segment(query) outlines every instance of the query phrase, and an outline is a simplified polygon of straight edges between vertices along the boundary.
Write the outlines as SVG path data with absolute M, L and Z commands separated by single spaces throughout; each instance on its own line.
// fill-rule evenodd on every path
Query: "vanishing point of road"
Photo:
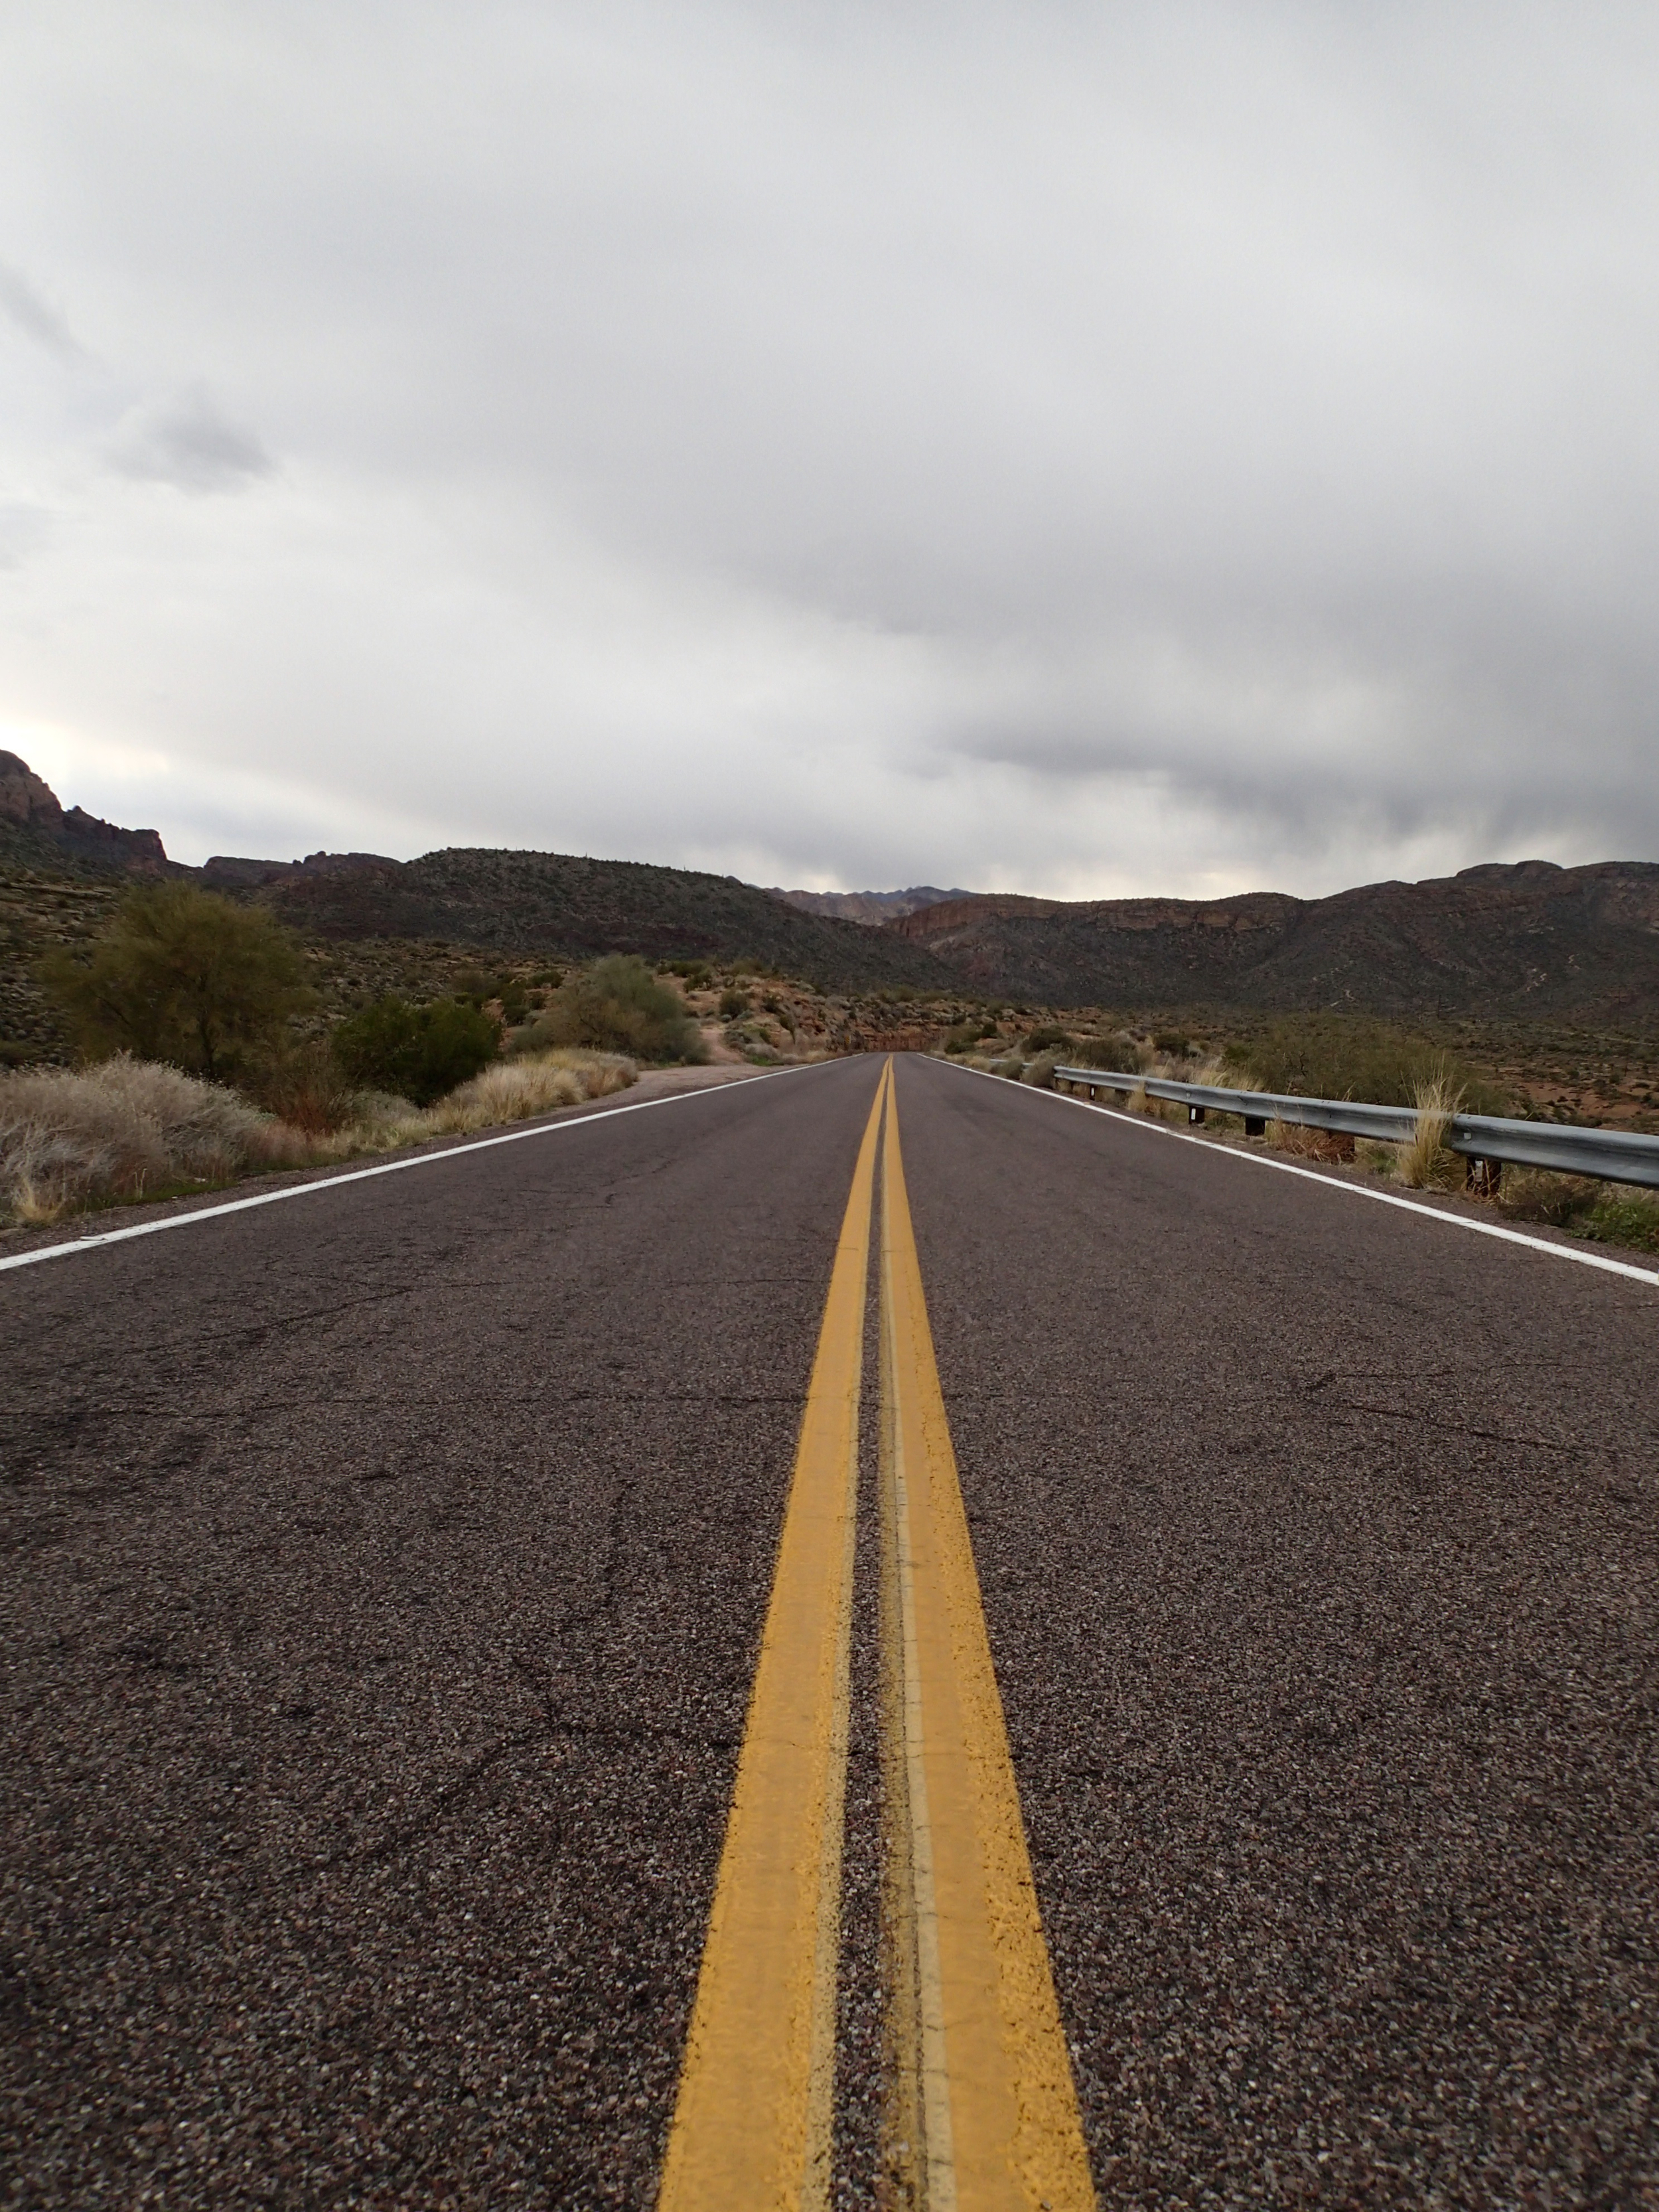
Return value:
M 901 2207 L 935 2212 L 1101 2206 L 1624 2207 L 1659 2203 L 1658 1273 L 1600 1269 L 1104 1111 L 921 1058 L 866 1058 L 562 1116 L 545 1127 L 48 1258 L 0 1254 L 6 1705 L 0 1911 L 0 2203 L 23 2207 Z

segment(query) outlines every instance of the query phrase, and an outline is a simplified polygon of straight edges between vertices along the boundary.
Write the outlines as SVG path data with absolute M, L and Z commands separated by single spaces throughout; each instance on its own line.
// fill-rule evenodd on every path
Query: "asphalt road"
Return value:
M 649 2205 L 655 2187 L 830 1260 L 880 1063 L 871 1059 L 763 1080 L 0 1275 L 6 1668 L 3 2172 L 20 2206 Z M 902 1061 L 898 1092 L 910 1203 L 1050 1952 L 1097 2188 L 1104 2205 L 1628 2206 L 1657 2202 L 1654 1517 L 1659 1503 L 1659 1292 L 933 1062 Z M 838 2198 L 870 2203 L 878 2161 L 878 1842 L 866 1511 L 855 1612 Z

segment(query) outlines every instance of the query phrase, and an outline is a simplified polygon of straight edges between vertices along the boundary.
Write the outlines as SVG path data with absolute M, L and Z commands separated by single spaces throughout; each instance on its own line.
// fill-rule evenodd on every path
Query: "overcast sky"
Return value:
M 159 830 L 177 857 L 499 843 L 664 860 L 817 888 L 958 884 L 1074 895 L 1332 889 L 1498 858 L 1659 858 L 1659 8 L 1352 0 L 1239 4 L 605 0 L 602 4 L 0 0 L 0 739 L 93 812 Z

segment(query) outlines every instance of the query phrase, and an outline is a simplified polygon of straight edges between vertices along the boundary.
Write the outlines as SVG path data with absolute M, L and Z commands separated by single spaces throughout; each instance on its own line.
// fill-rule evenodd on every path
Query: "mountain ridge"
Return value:
M 1650 1022 L 1659 1018 L 1659 863 L 1607 860 L 1575 868 L 1534 860 L 1477 865 L 1450 877 L 1360 885 L 1317 900 L 1256 891 L 1212 901 L 1144 898 L 1068 902 L 998 894 L 926 908 L 888 924 L 885 932 L 927 948 L 975 987 L 1056 1005 L 1200 1006 L 1278 1012 L 1342 1008 L 1378 1014 L 1595 1012 Z
M 1044 1006 L 1291 1012 L 1334 1009 L 1398 1017 L 1473 1013 L 1607 1018 L 1659 1024 L 1659 862 L 1604 861 L 1570 869 L 1543 860 L 1480 863 L 1449 878 L 1379 881 L 1312 900 L 1264 890 L 1208 902 L 1155 897 L 1078 902 L 1010 893 L 933 896 L 931 885 L 894 893 L 799 894 L 811 900 L 926 900 L 877 924 L 803 908 L 794 895 L 659 864 L 492 848 L 446 848 L 405 863 L 380 854 L 315 853 L 296 862 L 216 855 L 199 870 L 170 860 L 156 831 L 125 830 L 62 804 L 17 755 L 0 751 L 0 868 L 106 883 L 180 876 L 268 907 L 303 936 L 340 943 L 374 939 L 444 943 L 507 956 L 571 959 L 627 950 L 656 959 L 752 960 L 828 990 L 922 989 Z
M 967 899 L 979 896 L 961 888 L 945 890 L 936 886 L 919 885 L 893 891 L 814 892 L 800 889 L 788 890 L 775 886 L 768 887 L 769 894 L 799 908 L 802 911 L 875 927 L 908 915 L 931 904 Z

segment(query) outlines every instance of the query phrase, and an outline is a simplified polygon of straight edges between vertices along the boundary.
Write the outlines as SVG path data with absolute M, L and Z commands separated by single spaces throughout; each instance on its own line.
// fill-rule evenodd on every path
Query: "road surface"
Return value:
M 741 1771 L 759 1832 L 807 1806 L 818 1948 L 802 1963 L 830 2071 L 774 2069 L 831 2202 L 1011 2203 L 1049 2151 L 1056 2204 L 1626 2205 L 1657 2202 L 1655 1510 L 1659 1503 L 1659 1284 L 1611 1276 L 933 1060 L 894 1063 L 903 1194 L 873 1057 L 559 1122 L 546 1133 L 0 1273 L 7 1676 L 3 1925 L 7 2201 L 30 2206 L 652 2205 L 668 2157 L 696 2203 L 696 2112 L 721 2112 L 713 2051 L 755 2008 L 720 1996 L 720 1918 L 761 1908 L 731 1806 Z M 801 1632 L 779 1680 L 821 1698 L 810 1786 L 765 1766 L 758 1654 L 781 1649 L 780 1606 Z M 973 2087 L 951 1974 L 1004 1971 L 1024 1896 L 1032 1899 L 1019 2002 L 985 2032 L 1011 2071 Z M 807 1543 L 803 1572 L 844 1557 L 846 1581 L 786 1600 L 786 1510 L 837 1512 L 834 1466 L 847 1467 L 845 1544 Z M 973 2136 L 1003 2094 L 1042 2118 L 1000 2183 Z M 985 1814 L 1006 1777 L 1014 1826 Z

